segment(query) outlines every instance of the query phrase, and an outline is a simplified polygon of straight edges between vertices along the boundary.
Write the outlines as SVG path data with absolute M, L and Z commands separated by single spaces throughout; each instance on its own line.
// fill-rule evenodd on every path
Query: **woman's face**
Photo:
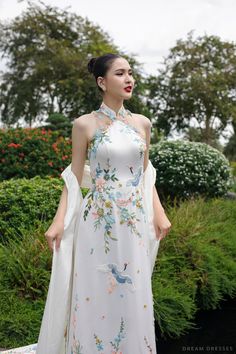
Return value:
M 131 98 L 134 85 L 135 81 L 132 74 L 132 70 L 127 60 L 123 58 L 116 58 L 113 62 L 110 68 L 106 73 L 105 77 L 99 77 L 98 80 L 102 86 L 103 90 L 105 88 L 104 94 L 115 98 L 126 99 Z M 128 86 L 131 87 L 130 91 L 124 89 Z

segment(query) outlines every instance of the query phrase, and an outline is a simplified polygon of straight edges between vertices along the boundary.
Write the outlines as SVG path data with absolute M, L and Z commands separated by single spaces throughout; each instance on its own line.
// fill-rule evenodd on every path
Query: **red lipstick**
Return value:
M 127 86 L 127 87 L 123 89 L 127 92 L 131 92 L 132 90 L 132 86 Z

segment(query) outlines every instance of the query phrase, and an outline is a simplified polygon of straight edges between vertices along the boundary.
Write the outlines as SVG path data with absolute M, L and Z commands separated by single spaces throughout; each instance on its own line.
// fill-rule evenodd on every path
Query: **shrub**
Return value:
M 35 177 L 29 180 L 25 178 L 19 179 L 13 179 L 6 181 L 0 183 L 0 243 L 8 242 L 9 237 L 17 236 L 17 237 L 21 238 L 25 231 L 34 230 L 37 225 L 40 221 L 47 221 L 52 220 L 56 212 L 64 182 L 63 179 L 46 177 L 45 178 Z
M 210 146 L 204 143 L 181 141 L 163 141 L 150 147 L 150 157 L 157 172 L 156 186 L 160 195 L 161 199 L 170 198 L 184 199 L 198 196 L 209 197 L 219 197 L 225 195 L 232 182 L 231 170 L 229 162 L 221 152 Z
M 0 183 L 0 243 L 8 242 L 8 239 L 15 236 L 20 239 L 25 232 L 32 230 L 34 230 L 41 221 L 51 223 L 57 209 L 64 184 L 64 180 L 61 178 L 55 178 L 47 177 L 41 178 L 38 176 L 30 179 L 25 178 L 8 180 Z M 87 192 L 87 188 L 81 188 L 82 193 L 84 196 Z
M 47 125 L 45 125 L 42 127 L 46 130 L 50 130 L 59 132 L 60 136 L 66 137 L 70 137 L 71 135 L 72 125 L 70 119 L 64 115 L 60 113 L 58 113 L 54 112 L 56 113 L 51 113 L 45 121 Z
M 1 164 L 0 177 L 0 181 L 12 178 L 23 178 L 21 177 L 31 178 L 37 175 L 42 177 L 48 175 L 54 177 L 59 177 L 61 172 L 71 161 L 71 139 L 65 138 L 59 135 L 59 132 L 37 128 L 19 128 L 6 130 L 0 129 L 0 158 Z
M 177 337 L 194 327 L 193 321 L 197 309 L 208 310 L 220 307 L 220 301 L 227 297 L 236 297 L 236 232 L 236 205 L 235 201 L 213 198 L 206 201 L 201 197 L 192 200 L 186 200 L 181 202 L 179 207 L 168 207 L 167 213 L 173 226 L 168 236 L 161 241 L 152 278 L 155 315 L 162 333 L 165 336 Z
M 231 192 L 232 191 L 236 193 L 236 162 L 234 161 L 233 160 L 230 164 L 232 172 L 233 178 L 232 177 L 233 181 L 231 188 Z
M 27 299 L 33 301 L 39 298 L 46 299 L 47 290 L 49 282 L 52 259 L 52 255 L 49 249 L 48 244 L 44 235 L 46 223 L 40 223 L 34 231 L 26 231 L 21 240 L 12 236 L 7 245 L 0 244 L 1 283 L 1 284 L 4 289 L 8 289 L 8 293 L 15 292 L 16 290 L 16 295 L 20 298 Z
M 46 225 L 42 223 L 34 232 L 26 232 L 21 241 L 11 238 L 10 243 L 6 246 L 0 244 L 0 340 L 1 346 L 8 348 L 23 346 L 26 343 L 32 343 L 37 342 L 37 339 L 44 309 L 49 282 L 52 256 L 48 248 L 47 243 L 43 235 Z

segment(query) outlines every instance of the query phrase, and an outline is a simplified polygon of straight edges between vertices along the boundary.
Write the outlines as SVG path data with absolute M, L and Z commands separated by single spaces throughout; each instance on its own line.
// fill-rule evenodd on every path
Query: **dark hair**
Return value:
M 97 79 L 99 76 L 104 77 L 111 66 L 115 59 L 120 58 L 121 58 L 121 56 L 117 54 L 108 53 L 98 57 L 94 57 L 89 60 L 87 67 L 88 67 L 88 71 L 94 75 L 96 82 L 97 83 Z M 97 85 L 99 90 L 102 92 L 103 92 L 102 88 L 97 84 Z

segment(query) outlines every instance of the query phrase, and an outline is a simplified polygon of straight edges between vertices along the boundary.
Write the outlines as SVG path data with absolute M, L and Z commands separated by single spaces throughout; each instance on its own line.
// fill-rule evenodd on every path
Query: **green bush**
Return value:
M 0 243 L 7 243 L 10 237 L 14 237 L 21 238 L 25 232 L 32 231 L 42 222 L 51 223 L 57 209 L 64 184 L 64 180 L 61 178 L 55 178 L 47 177 L 41 178 L 38 176 L 30 179 L 23 178 L 21 179 L 11 179 L 0 183 Z M 84 196 L 87 192 L 87 188 L 81 188 L 82 193 Z
M 156 186 L 161 199 L 169 197 L 172 201 L 175 197 L 178 199 L 185 199 L 193 197 L 202 196 L 207 198 L 224 196 L 232 182 L 232 176 L 229 162 L 221 152 L 204 143 L 182 141 L 163 141 L 150 147 L 150 158 L 157 172 Z
M 236 217 L 236 205 L 235 201 L 214 198 L 205 201 L 201 196 L 194 200 L 186 200 L 180 203 L 180 206 L 169 207 L 167 213 L 172 225 L 171 231 L 167 237 L 160 242 L 159 250 L 152 278 L 155 315 L 163 336 L 177 337 L 195 326 L 193 322 L 195 314 L 198 309 L 206 310 L 220 308 L 220 302 L 225 296 L 236 297 L 236 291 Z
M 234 161 L 233 160 L 230 164 L 233 177 L 233 181 L 230 191 L 231 189 L 231 191 L 236 193 L 236 162 Z
M 0 340 L 1 346 L 7 348 L 17 347 L 36 342 L 42 318 L 49 282 L 52 256 L 46 244 L 43 234 L 46 226 L 42 224 L 34 233 L 29 232 L 25 234 L 21 242 L 12 238 L 10 243 L 6 246 L 0 245 Z
M 1 283 L 2 287 L 8 289 L 8 293 L 13 292 L 13 293 L 17 292 L 17 296 L 21 298 L 33 301 L 39 298 L 46 299 L 46 295 L 49 282 L 52 259 L 52 255 L 48 247 L 44 234 L 46 225 L 45 223 L 41 223 L 33 232 L 26 232 L 20 241 L 20 243 L 18 238 L 12 236 L 7 246 L 0 244 Z
M 31 178 L 38 175 L 42 177 L 48 175 L 54 177 L 59 177 L 61 172 L 71 161 L 71 139 L 62 137 L 57 131 L 46 130 L 43 128 L 19 128 L 15 129 L 7 129 L 9 130 L 0 129 L 0 158 L 1 164 L 0 177 L 0 181 L 12 178 L 23 178 L 21 177 Z
M 230 161 L 230 164 L 232 171 L 233 176 L 236 177 L 236 161 L 232 161 L 231 163 Z
M 56 131 L 59 132 L 60 136 L 66 137 L 70 138 L 71 134 L 72 126 L 70 119 L 64 115 L 60 113 L 58 113 L 54 112 L 56 113 L 51 113 L 45 121 L 47 125 L 45 125 L 42 127 L 46 130 Z
M 15 235 L 21 238 L 25 231 L 34 230 L 37 225 L 41 220 L 46 222 L 53 219 L 57 209 L 64 183 L 63 179 L 46 177 L 45 178 L 35 177 L 31 179 L 21 178 L 23 179 L 13 179 L 6 181 L 0 183 L 0 243 L 7 242 L 9 241 L 7 240 Z

